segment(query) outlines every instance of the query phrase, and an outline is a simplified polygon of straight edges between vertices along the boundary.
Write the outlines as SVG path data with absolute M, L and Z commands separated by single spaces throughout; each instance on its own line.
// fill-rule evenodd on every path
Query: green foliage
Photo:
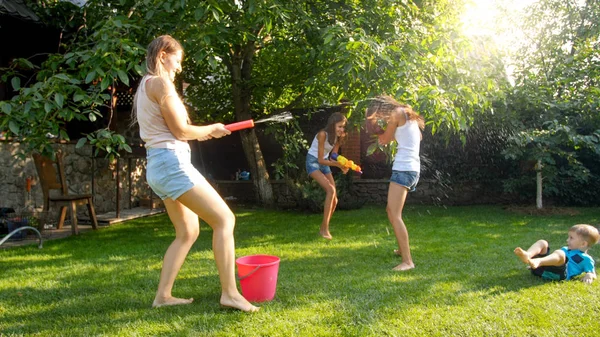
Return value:
M 440 128 L 457 130 L 464 129 L 472 122 L 471 115 L 489 109 L 489 103 L 505 83 L 498 58 L 492 53 L 482 55 L 474 53 L 474 47 L 459 35 L 461 2 L 427 1 L 422 3 L 386 1 L 337 2 L 323 1 L 296 1 L 292 3 L 276 1 L 242 1 L 233 3 L 229 1 L 196 2 L 191 10 L 177 12 L 182 29 L 177 32 L 184 42 L 187 56 L 184 80 L 191 84 L 186 93 L 191 105 L 196 106 L 204 121 L 241 119 L 238 98 L 250 105 L 248 112 L 254 118 L 295 107 L 311 107 L 337 104 L 343 97 L 354 104 L 351 114 L 361 119 L 360 101 L 382 93 L 393 94 L 425 114 L 433 132 Z M 173 1 L 168 8 L 175 8 L 177 3 Z
M 119 151 L 125 150 L 123 151 L 132 152 L 131 147 L 127 143 L 123 136 L 107 129 L 101 129 L 89 134 L 88 134 L 86 138 L 82 138 L 76 143 L 76 148 L 80 148 L 85 145 L 85 143 L 89 141 L 90 145 L 92 145 L 94 149 L 94 156 L 98 156 L 101 152 L 105 152 L 105 157 L 110 159 L 111 161 L 120 156 Z
M 324 205 L 325 197 L 325 192 L 321 186 L 313 179 L 308 179 L 300 185 L 302 193 L 302 200 L 298 204 L 301 208 L 305 208 L 315 213 L 322 213 Z
M 304 137 L 296 119 L 286 124 L 276 124 L 267 128 L 266 134 L 272 134 L 276 141 L 281 144 L 283 153 L 281 157 L 276 160 L 272 165 L 274 169 L 275 179 L 279 180 L 288 177 L 300 177 L 305 169 L 303 164 L 306 157 L 306 152 L 308 148 L 308 144 Z
M 18 139 L 26 145 L 23 149 L 26 153 L 37 152 L 48 155 L 54 153 L 51 144 L 54 138 L 70 140 L 64 129 L 65 123 L 75 119 L 80 120 L 86 119 L 94 120 L 100 115 L 98 108 L 110 97 L 96 90 L 83 90 L 82 81 L 65 72 L 58 72 L 51 74 L 47 72 L 39 81 L 28 87 L 20 87 L 14 76 L 12 81 L 14 90 L 19 91 L 19 95 L 14 96 L 10 101 L 0 101 L 0 108 L 3 113 L 0 117 L 0 129 L 7 132 L 7 137 Z M 52 63 L 57 58 L 52 58 L 48 62 Z
M 597 87 L 600 80 L 600 64 L 597 57 L 600 9 L 595 1 L 571 3 L 555 0 L 542 0 L 530 6 L 521 26 L 527 37 L 517 54 L 515 86 L 507 97 L 508 109 L 519 123 L 515 123 L 516 133 L 509 141 L 509 145 L 505 152 L 507 158 L 517 161 L 543 162 L 542 175 L 544 179 L 543 195 L 555 197 L 560 200 L 586 204 L 593 200 L 583 200 L 573 194 L 572 186 L 583 186 L 597 176 L 596 161 L 589 159 L 600 154 L 600 116 L 599 112 L 600 92 Z M 507 188 L 514 191 L 532 184 L 519 175 L 507 182 Z M 532 179 L 530 173 L 525 179 Z
M 64 128 L 71 120 L 84 120 L 93 122 L 102 117 L 102 110 L 110 112 L 110 89 L 118 85 L 130 86 L 130 76 L 138 76 L 142 74 L 141 61 L 145 53 L 145 48 L 134 41 L 136 36 L 141 28 L 134 24 L 126 17 L 105 9 L 104 15 L 95 16 L 98 21 L 93 20 L 89 17 L 87 23 L 77 34 L 65 34 L 73 39 L 62 45 L 64 52 L 49 55 L 39 68 L 24 58 L 15 60 L 2 76 L 1 81 L 11 83 L 16 95 L 9 101 L 0 102 L 3 113 L 0 117 L 0 130 L 7 131 L 7 136 L 25 143 L 21 157 L 35 151 L 51 156 L 53 149 L 50 144 L 57 138 L 61 140 L 70 140 Z M 128 146 L 123 146 L 123 137 L 113 135 L 106 137 L 103 130 L 88 135 L 92 145 L 97 146 L 96 151 L 106 151 L 109 157 L 119 156 L 118 149 L 130 150 Z M 84 13 L 71 6 L 65 9 L 64 5 L 58 4 L 56 8 L 41 7 L 42 15 L 50 16 L 54 13 L 64 15 L 67 9 L 74 24 Z M 26 80 L 27 85 L 22 85 L 22 72 L 35 70 L 35 78 Z M 66 18 L 59 15 L 61 20 Z

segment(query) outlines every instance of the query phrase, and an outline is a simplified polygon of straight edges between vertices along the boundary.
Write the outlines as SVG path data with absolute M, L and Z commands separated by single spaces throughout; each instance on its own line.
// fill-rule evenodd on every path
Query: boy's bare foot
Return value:
M 320 235 L 324 238 L 328 240 L 332 240 L 332 236 L 327 230 L 326 232 L 320 231 Z
M 222 306 L 240 310 L 246 312 L 256 312 L 260 310 L 260 308 L 253 305 L 245 299 L 242 295 L 238 293 L 237 295 L 231 296 L 226 295 L 222 294 L 220 301 L 220 303 Z
M 538 263 L 533 259 L 529 256 L 528 252 L 519 247 L 515 248 L 514 253 L 518 256 L 521 261 L 529 266 L 533 269 L 535 269 L 539 267 L 539 263 Z
M 189 304 L 193 302 L 193 298 L 188 299 L 184 299 L 180 298 L 170 297 L 171 298 L 160 299 L 156 298 L 154 301 L 152 305 L 153 308 L 158 308 L 164 306 L 182 305 Z
M 400 264 L 392 269 L 392 270 L 397 271 L 405 271 L 410 270 L 415 268 L 415 265 L 413 264 L 409 264 L 404 262 Z
M 400 256 L 401 256 L 401 254 L 400 250 L 396 249 L 394 249 L 393 252 L 395 255 Z
M 530 263 L 530 257 L 527 251 L 526 251 L 519 247 L 518 247 L 514 249 L 514 252 L 519 258 L 522 262 L 529 265 Z

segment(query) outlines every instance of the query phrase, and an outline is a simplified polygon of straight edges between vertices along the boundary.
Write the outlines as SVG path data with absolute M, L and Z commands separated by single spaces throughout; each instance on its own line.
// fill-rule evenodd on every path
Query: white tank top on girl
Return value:
M 314 156 L 312 157 L 318 158 L 318 143 L 317 134 L 314 138 L 308 152 L 308 154 Z M 326 138 L 325 137 L 324 150 L 324 155 L 323 159 L 327 159 L 330 153 L 334 146 L 330 144 L 328 140 L 328 136 L 327 132 L 325 132 Z
M 395 139 L 397 142 L 397 151 L 394 160 L 392 170 L 399 171 L 414 171 L 420 174 L 420 159 L 419 155 L 421 134 L 417 121 L 411 120 L 407 120 L 405 124 L 396 128 L 395 133 Z
M 147 75 L 142 78 L 137 96 L 136 107 L 137 118 L 140 128 L 140 136 L 145 143 L 145 148 L 190 149 L 187 142 L 176 139 L 168 127 L 164 119 L 160 110 L 160 106 L 149 98 L 146 91 L 146 85 L 147 81 L 155 76 Z M 166 97 L 171 96 L 175 96 L 179 98 L 173 87 L 172 92 L 167 93 Z

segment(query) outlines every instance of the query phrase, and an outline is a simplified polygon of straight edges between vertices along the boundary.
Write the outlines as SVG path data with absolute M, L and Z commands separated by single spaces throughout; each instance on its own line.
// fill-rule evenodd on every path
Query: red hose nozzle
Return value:
M 229 124 L 225 125 L 225 128 L 232 132 L 254 127 L 254 122 L 251 118 L 250 120 L 247 120 L 239 122 Z

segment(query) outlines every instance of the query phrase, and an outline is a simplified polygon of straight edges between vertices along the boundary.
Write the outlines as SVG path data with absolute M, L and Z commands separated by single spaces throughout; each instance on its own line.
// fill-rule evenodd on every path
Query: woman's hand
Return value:
M 209 137 L 214 138 L 220 138 L 227 135 L 232 134 L 230 133 L 232 132 L 225 128 L 224 124 L 220 123 L 215 123 L 210 126 L 214 129 L 210 132 Z
M 405 115 L 399 116 L 399 113 L 402 112 L 401 108 L 397 108 L 397 109 L 393 111 L 390 115 L 384 132 L 378 136 L 378 141 L 380 145 L 386 145 L 393 141 L 395 137 L 395 131 L 399 124 L 400 120 Z
M 339 168 L 343 173 L 344 174 L 346 174 L 348 172 L 349 168 L 344 166 L 340 163 L 336 161 L 332 160 L 335 164 L 335 166 Z

